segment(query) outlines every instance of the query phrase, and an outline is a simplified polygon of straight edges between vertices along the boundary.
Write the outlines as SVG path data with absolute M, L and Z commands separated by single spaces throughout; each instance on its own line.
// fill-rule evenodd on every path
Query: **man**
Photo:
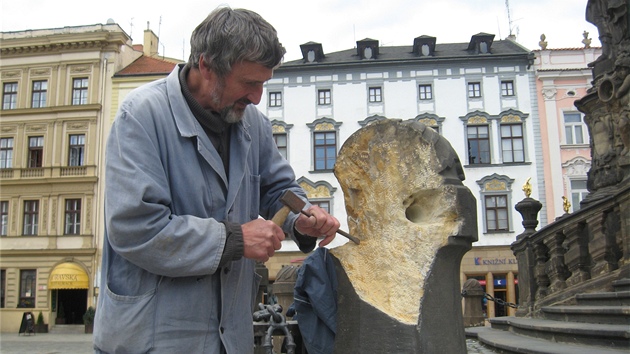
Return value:
M 265 262 L 279 249 L 286 234 L 291 236 L 305 253 L 313 250 L 317 237 L 323 236 L 320 247 L 331 242 L 339 225 L 338 221 L 319 207 L 308 204 L 312 217 L 291 213 L 281 228 L 269 220 L 282 206 L 279 197 L 284 190 L 291 190 L 305 199 L 305 193 L 296 182 L 293 170 L 278 152 L 273 139 L 269 120 L 252 105 L 260 102 L 264 84 L 279 64 L 285 52 L 278 40 L 275 29 L 256 13 L 246 10 L 221 7 L 212 12 L 194 31 L 191 38 L 191 56 L 186 66 L 179 66 L 166 78 L 146 85 L 129 94 L 120 108 L 108 139 L 106 159 L 105 226 L 102 272 L 102 289 L 97 307 L 94 334 L 95 351 L 109 353 L 248 353 L 253 351 L 252 309 L 260 278 L 255 273 L 255 261 Z

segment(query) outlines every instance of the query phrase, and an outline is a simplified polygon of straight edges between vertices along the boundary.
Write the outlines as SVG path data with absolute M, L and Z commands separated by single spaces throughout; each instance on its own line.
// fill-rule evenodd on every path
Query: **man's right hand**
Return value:
M 256 261 L 265 262 L 276 253 L 274 252 L 281 248 L 281 241 L 285 239 L 285 235 L 281 228 L 271 221 L 262 219 L 256 219 L 242 225 L 244 248 L 244 257 L 256 260 Z

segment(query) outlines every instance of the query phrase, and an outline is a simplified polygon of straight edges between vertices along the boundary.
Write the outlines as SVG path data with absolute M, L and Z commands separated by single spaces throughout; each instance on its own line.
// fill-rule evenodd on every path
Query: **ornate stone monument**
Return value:
M 472 194 L 462 183 L 464 173 L 457 155 L 446 139 L 421 123 L 395 120 L 384 120 L 369 125 L 354 133 L 341 148 L 334 171 L 344 192 L 350 233 L 362 239 L 360 246 L 350 243 L 331 250 L 338 280 L 337 299 L 337 329 L 335 339 L 335 353 L 466 353 L 459 271 L 461 259 L 477 239 L 476 202 Z

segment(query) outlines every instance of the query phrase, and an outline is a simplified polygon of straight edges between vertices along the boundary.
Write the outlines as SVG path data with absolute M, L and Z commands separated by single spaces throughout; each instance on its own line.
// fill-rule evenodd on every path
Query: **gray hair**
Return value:
M 224 77 L 230 73 L 233 64 L 244 61 L 249 61 L 260 64 L 268 68 L 273 69 L 279 66 L 286 51 L 277 38 L 277 33 L 273 26 L 271 25 L 258 14 L 252 11 L 244 9 L 232 9 L 227 6 L 216 8 L 193 32 L 191 38 L 191 52 L 188 63 L 195 68 L 199 67 L 200 57 L 203 56 L 206 66 L 213 71 L 220 77 Z

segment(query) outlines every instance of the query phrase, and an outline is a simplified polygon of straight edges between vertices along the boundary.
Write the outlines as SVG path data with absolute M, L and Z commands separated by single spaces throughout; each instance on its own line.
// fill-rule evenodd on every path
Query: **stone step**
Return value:
M 623 291 L 630 291 L 630 278 L 624 278 L 612 282 L 613 287 L 616 292 Z
M 544 318 L 549 320 L 569 322 L 600 324 L 630 325 L 630 306 L 594 306 L 571 305 L 567 306 L 553 306 L 541 308 Z
M 545 354 L 628 354 L 628 348 L 620 348 L 601 346 L 561 343 L 523 336 L 507 331 L 496 329 L 489 327 L 472 327 L 466 329 L 466 335 L 470 337 L 475 337 L 483 344 L 500 350 L 506 353 Z
M 63 324 L 65 325 L 57 324 L 53 324 L 49 329 L 49 333 L 60 334 L 81 334 L 85 333 L 85 326 L 82 324 Z
M 576 298 L 578 305 L 589 305 L 612 306 L 630 306 L 630 290 L 625 291 L 605 292 L 578 294 Z
M 626 325 L 612 324 L 602 324 L 567 322 L 542 319 L 507 317 L 498 317 L 489 320 L 493 328 L 532 338 L 561 343 L 602 346 L 606 347 L 630 349 L 630 326 Z

